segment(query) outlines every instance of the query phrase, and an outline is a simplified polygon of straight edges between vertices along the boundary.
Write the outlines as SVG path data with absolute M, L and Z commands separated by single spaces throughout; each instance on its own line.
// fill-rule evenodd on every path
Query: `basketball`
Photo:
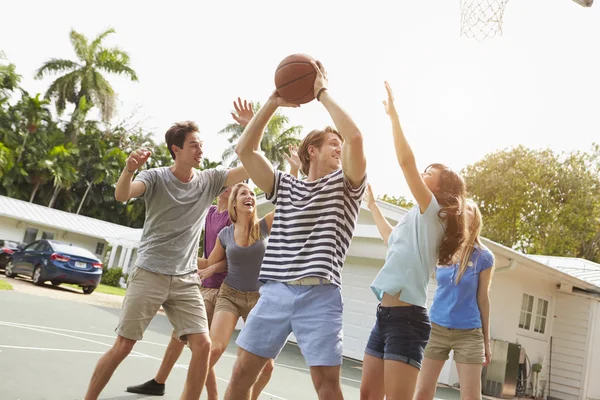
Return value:
M 288 102 L 296 104 L 304 104 L 314 100 L 314 84 L 316 76 L 316 72 L 311 62 L 314 59 L 304 54 L 292 54 L 281 61 L 276 70 L 274 78 L 276 89 L 280 97 Z

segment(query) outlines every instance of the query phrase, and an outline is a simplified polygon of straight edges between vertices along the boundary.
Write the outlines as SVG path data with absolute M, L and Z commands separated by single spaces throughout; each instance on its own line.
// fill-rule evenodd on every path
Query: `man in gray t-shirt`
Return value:
M 137 341 L 142 339 L 143 333 L 162 305 L 178 336 L 187 339 L 192 355 L 182 399 L 199 399 L 206 378 L 210 346 L 207 318 L 200 290 L 201 283 L 197 274 L 197 254 L 202 221 L 212 201 L 227 187 L 248 178 L 243 167 L 226 170 L 211 169 L 203 171 L 198 171 L 203 152 L 198 128 L 195 123 L 189 121 L 173 125 L 166 133 L 165 140 L 175 163 L 171 166 L 142 171 L 132 182 L 133 174 L 143 166 L 151 154 L 148 150 L 139 149 L 131 153 L 115 189 L 116 201 L 126 201 L 135 197 L 143 197 L 146 205 L 146 218 L 136 264 L 129 275 L 126 293 L 116 331 L 119 335 L 112 348 L 99 360 L 92 377 L 85 399 L 96 399 L 118 366 L 130 352 Z

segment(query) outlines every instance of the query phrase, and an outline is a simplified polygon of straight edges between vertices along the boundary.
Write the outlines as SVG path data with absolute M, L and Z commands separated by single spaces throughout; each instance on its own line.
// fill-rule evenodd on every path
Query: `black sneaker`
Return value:
M 131 393 L 151 395 L 162 396 L 165 394 L 165 384 L 161 384 L 157 383 L 154 379 L 152 379 L 140 385 L 133 386 L 129 386 L 126 391 Z

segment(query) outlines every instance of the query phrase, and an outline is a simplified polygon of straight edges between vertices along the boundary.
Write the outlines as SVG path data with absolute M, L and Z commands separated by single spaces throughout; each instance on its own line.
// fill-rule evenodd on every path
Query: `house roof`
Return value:
M 492 251 L 501 253 L 506 257 L 531 266 L 535 266 L 540 269 L 549 268 L 555 271 L 557 278 L 568 280 L 582 288 L 593 290 L 600 290 L 600 265 L 586 260 L 572 258 L 529 255 L 520 252 L 508 247 L 485 238 L 482 238 L 485 245 L 489 247 Z M 409 210 L 377 199 L 377 203 L 385 217 L 398 222 Z M 373 238 L 378 238 L 380 237 L 376 227 L 363 225 L 358 225 L 354 233 L 356 237 Z M 262 194 L 257 197 L 258 205 L 271 210 L 273 206 Z M 364 201 L 361 208 L 369 212 Z
M 128 227 L 96 219 L 59 210 L 27 202 L 4 196 L 0 196 L 0 216 L 17 219 L 18 220 L 96 238 L 103 239 L 112 244 L 119 244 L 131 247 L 137 247 L 141 238 L 142 230 Z
M 547 266 L 592 284 L 600 288 L 600 265 L 591 261 L 579 258 L 562 257 L 538 255 L 528 255 L 528 257 Z

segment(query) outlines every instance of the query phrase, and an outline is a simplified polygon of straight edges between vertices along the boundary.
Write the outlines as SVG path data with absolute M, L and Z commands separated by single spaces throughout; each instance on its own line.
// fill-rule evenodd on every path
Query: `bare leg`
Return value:
M 207 394 L 208 400 L 218 400 L 218 391 L 216 375 L 213 369 L 210 367 L 207 377 L 206 384 Z M 205 299 L 204 302 L 208 320 L 210 330 L 211 330 L 215 304 Z
M 224 399 L 227 400 L 250 400 L 252 387 L 255 383 L 260 373 L 269 359 L 258 356 L 240 348 L 238 352 L 238 356 L 232 372 L 231 380 L 228 386 Z
M 85 398 L 85 400 L 96 400 L 105 386 L 109 381 L 114 372 L 120 364 L 127 356 L 131 351 L 136 342 L 136 341 L 119 336 L 118 336 L 112 348 L 100 358 L 93 373 Z
M 461 397 L 464 400 L 468 400 L 481 399 L 481 382 L 482 364 L 476 364 L 456 363 L 458 373 L 459 377 Z
M 426 358 L 423 359 L 422 367 L 418 377 L 416 391 L 414 400 L 433 400 L 435 396 L 438 379 L 446 360 L 437 360 Z
M 363 360 L 363 370 L 360 389 L 360 400 L 383 400 L 385 395 L 384 378 L 384 360 L 365 353 Z
M 209 363 L 209 376 L 211 373 L 215 380 L 215 388 L 214 397 L 209 396 L 209 400 L 218 400 L 218 392 L 216 386 L 216 375 L 213 368 L 220 358 L 226 349 L 235 328 L 239 316 L 227 311 L 219 311 L 214 315 L 210 329 L 211 347 Z
M 158 371 L 154 379 L 157 383 L 164 384 L 166 381 L 175 364 L 179 358 L 185 346 L 185 344 L 172 337 L 171 338 L 164 355 L 160 366 Z
M 256 382 L 253 386 L 251 392 L 251 400 L 257 400 L 261 393 L 269 382 L 271 378 L 274 367 L 274 360 L 270 358 L 263 368 Z
M 193 334 L 187 335 L 188 344 L 192 353 L 192 357 L 190 361 L 187 377 L 181 400 L 197 400 L 199 399 L 207 378 L 209 357 L 211 344 L 209 336 L 206 332 L 202 334 Z
M 391 360 L 384 360 L 384 373 L 386 400 L 412 400 L 414 393 L 419 372 L 419 369 L 409 364 L 403 362 Z
M 341 366 L 314 366 L 310 368 L 311 375 L 315 389 L 317 392 L 319 400 L 343 400 L 343 395 L 341 389 L 340 378 Z

